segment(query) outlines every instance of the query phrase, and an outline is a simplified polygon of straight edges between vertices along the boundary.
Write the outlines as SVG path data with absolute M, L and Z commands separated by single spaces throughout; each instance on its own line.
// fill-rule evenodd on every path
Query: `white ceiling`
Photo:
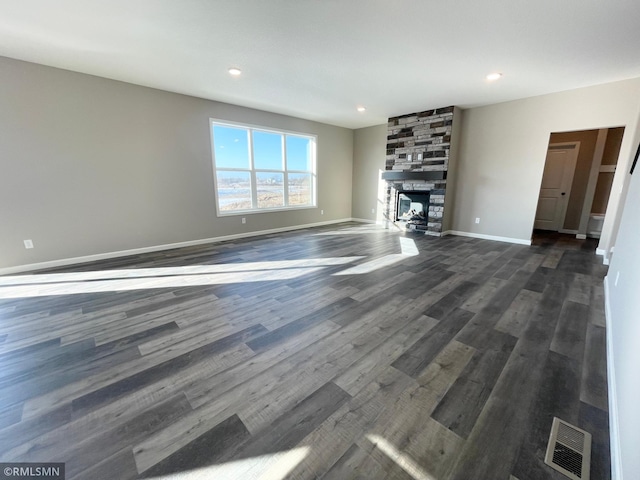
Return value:
M 632 0 L 57 0 L 0 0 L 0 55 L 180 93 L 281 113 L 351 128 L 385 123 L 388 117 L 447 105 L 477 106 L 640 76 L 640 1 Z M 485 81 L 486 74 L 496 71 L 505 73 L 503 79 L 493 83 Z M 226 69 L 236 65 L 244 71 L 240 78 L 231 78 Z M 363 114 L 355 111 L 358 104 L 368 108 Z

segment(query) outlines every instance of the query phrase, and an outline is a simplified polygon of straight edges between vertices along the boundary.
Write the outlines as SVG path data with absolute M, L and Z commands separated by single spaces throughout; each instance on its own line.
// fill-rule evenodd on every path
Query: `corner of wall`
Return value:
M 620 450 L 620 444 L 618 414 L 618 404 L 613 353 L 613 323 L 611 311 L 610 300 L 609 278 L 607 275 L 604 280 L 604 289 L 606 332 L 606 347 L 608 390 L 609 421 L 610 431 L 610 445 L 611 467 L 612 480 L 622 480 L 622 470 Z
M 445 196 L 443 222 L 443 232 L 451 231 L 453 223 L 453 218 L 455 206 L 455 200 L 457 184 L 457 169 L 461 131 L 463 127 L 463 111 L 461 108 L 454 106 L 453 119 L 450 144 L 449 159 L 449 165 L 447 175 L 447 195 Z

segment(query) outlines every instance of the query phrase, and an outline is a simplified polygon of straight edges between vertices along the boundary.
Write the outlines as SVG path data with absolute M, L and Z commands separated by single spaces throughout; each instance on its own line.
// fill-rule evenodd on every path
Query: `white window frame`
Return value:
M 210 118 L 211 155 L 212 159 L 214 187 L 217 215 L 219 217 L 269 212 L 317 208 L 317 135 L 284 130 L 279 130 L 267 127 Z M 219 126 L 244 129 L 248 130 L 249 168 L 216 168 L 214 126 Z M 248 209 L 228 211 L 221 211 L 218 193 L 218 171 L 241 172 L 250 174 L 252 208 Z M 283 170 L 257 169 L 254 166 L 253 131 L 269 133 L 282 135 L 283 166 Z M 280 207 L 258 208 L 257 203 L 257 173 L 283 173 L 284 206 Z M 312 170 L 287 170 L 286 136 L 293 136 L 307 138 L 312 141 L 311 162 Z M 311 176 L 311 204 L 301 205 L 288 205 L 288 174 L 307 174 Z

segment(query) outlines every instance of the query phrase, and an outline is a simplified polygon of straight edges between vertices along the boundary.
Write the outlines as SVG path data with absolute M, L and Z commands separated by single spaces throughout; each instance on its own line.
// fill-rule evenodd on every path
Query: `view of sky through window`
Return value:
M 283 160 L 282 135 L 267 132 L 253 131 L 253 138 L 254 162 L 254 168 L 258 169 L 283 170 Z
M 244 212 L 293 207 L 315 206 L 315 138 L 308 136 L 263 130 L 256 128 L 212 123 L 213 147 L 218 211 L 222 213 Z
M 248 133 L 246 129 L 235 128 L 223 126 L 214 126 L 215 146 L 214 154 L 217 168 L 249 168 Z
M 289 135 L 286 138 L 287 160 L 287 169 L 291 170 L 308 171 L 312 170 L 311 145 L 311 140 L 308 138 Z

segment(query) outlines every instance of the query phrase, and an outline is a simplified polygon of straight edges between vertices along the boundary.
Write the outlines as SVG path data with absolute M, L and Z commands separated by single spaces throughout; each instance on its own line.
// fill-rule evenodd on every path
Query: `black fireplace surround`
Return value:
M 408 226 L 412 225 L 417 226 L 422 226 L 426 227 L 428 222 L 428 217 L 430 193 L 427 191 L 397 191 L 396 206 L 396 221 L 406 222 Z

